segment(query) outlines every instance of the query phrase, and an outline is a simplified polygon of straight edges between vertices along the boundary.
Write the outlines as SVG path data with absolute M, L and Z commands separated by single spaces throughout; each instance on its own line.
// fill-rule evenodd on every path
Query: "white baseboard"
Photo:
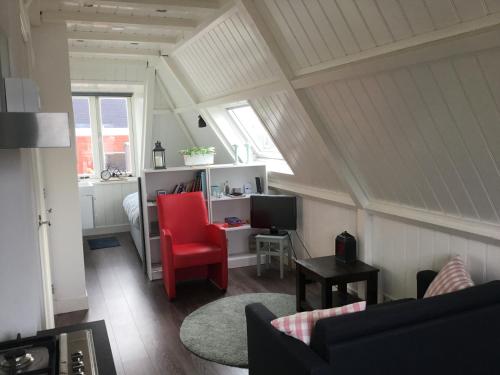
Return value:
M 128 224 L 120 224 L 122 225 L 117 225 L 102 227 L 95 227 L 97 228 L 83 230 L 83 235 L 86 236 L 102 235 L 107 234 L 111 234 L 125 232 L 129 232 L 130 230 L 130 225 Z
M 89 308 L 88 301 L 88 297 L 86 293 L 85 295 L 77 298 L 67 299 L 62 300 L 54 299 L 54 311 L 55 315 L 77 311 L 86 310 Z

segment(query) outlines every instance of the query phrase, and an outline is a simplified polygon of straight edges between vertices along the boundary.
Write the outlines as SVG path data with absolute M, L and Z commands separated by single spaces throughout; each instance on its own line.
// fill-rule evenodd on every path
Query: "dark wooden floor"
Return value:
M 149 282 L 143 273 L 136 251 L 129 234 L 125 233 L 117 235 L 121 243 L 120 247 L 90 251 L 84 240 L 87 288 L 90 307 L 87 311 L 56 315 L 56 326 L 62 326 L 82 322 L 104 319 L 109 333 L 116 367 L 118 374 L 136 375 L 175 374 L 219 374 L 230 375 L 248 374 L 247 370 L 223 366 L 197 358 L 185 349 L 179 339 L 179 328 L 184 318 L 199 307 L 224 296 L 228 296 L 254 292 L 275 292 L 295 294 L 295 280 L 293 272 L 288 272 L 284 279 L 280 281 L 278 269 L 272 268 L 257 278 L 255 266 L 229 270 L 229 288 L 224 295 L 208 282 L 200 281 L 186 283 L 178 286 L 177 299 L 171 304 L 166 298 L 161 281 Z

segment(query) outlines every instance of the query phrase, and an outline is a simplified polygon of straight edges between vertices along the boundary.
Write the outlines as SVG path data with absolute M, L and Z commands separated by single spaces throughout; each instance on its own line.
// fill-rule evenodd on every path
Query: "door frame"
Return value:
M 42 163 L 41 162 L 41 155 L 39 149 L 33 149 L 28 151 L 31 153 L 32 177 L 34 197 L 35 210 L 38 226 L 37 230 L 38 234 L 38 247 L 40 258 L 41 274 L 42 304 L 42 319 L 43 329 L 50 329 L 55 328 L 53 290 L 52 275 L 51 258 L 49 242 L 49 232 L 48 228 L 50 221 L 50 214 L 51 210 L 47 208 L 45 199 L 46 197 Z

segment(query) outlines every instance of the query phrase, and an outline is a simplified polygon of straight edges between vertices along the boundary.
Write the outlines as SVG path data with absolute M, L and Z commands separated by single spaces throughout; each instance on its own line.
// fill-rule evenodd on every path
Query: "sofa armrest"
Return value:
M 321 358 L 308 346 L 302 342 L 296 339 L 286 335 L 274 328 L 270 323 L 275 318 L 274 314 L 260 303 L 247 305 L 245 310 L 247 322 L 248 345 L 249 375 L 278 375 L 282 374 L 291 375 L 322 375 L 331 374 L 331 369 L 325 361 Z
M 438 274 L 436 271 L 430 270 L 425 270 L 417 272 L 417 299 L 422 299 L 425 294 L 425 293 L 432 282 L 437 275 Z

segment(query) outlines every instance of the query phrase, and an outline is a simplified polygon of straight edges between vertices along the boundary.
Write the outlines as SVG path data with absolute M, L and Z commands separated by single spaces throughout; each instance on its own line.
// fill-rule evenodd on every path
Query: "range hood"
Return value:
M 71 146 L 70 139 L 68 113 L 46 113 L 38 112 L 39 108 L 39 104 L 38 89 L 33 81 L 26 79 L 6 78 L 0 82 L 0 149 L 35 148 L 67 148 Z
M 43 148 L 50 147 L 59 148 L 70 147 L 69 122 L 67 113 L 41 113 L 19 112 L 0 112 L 0 149 L 27 148 Z

